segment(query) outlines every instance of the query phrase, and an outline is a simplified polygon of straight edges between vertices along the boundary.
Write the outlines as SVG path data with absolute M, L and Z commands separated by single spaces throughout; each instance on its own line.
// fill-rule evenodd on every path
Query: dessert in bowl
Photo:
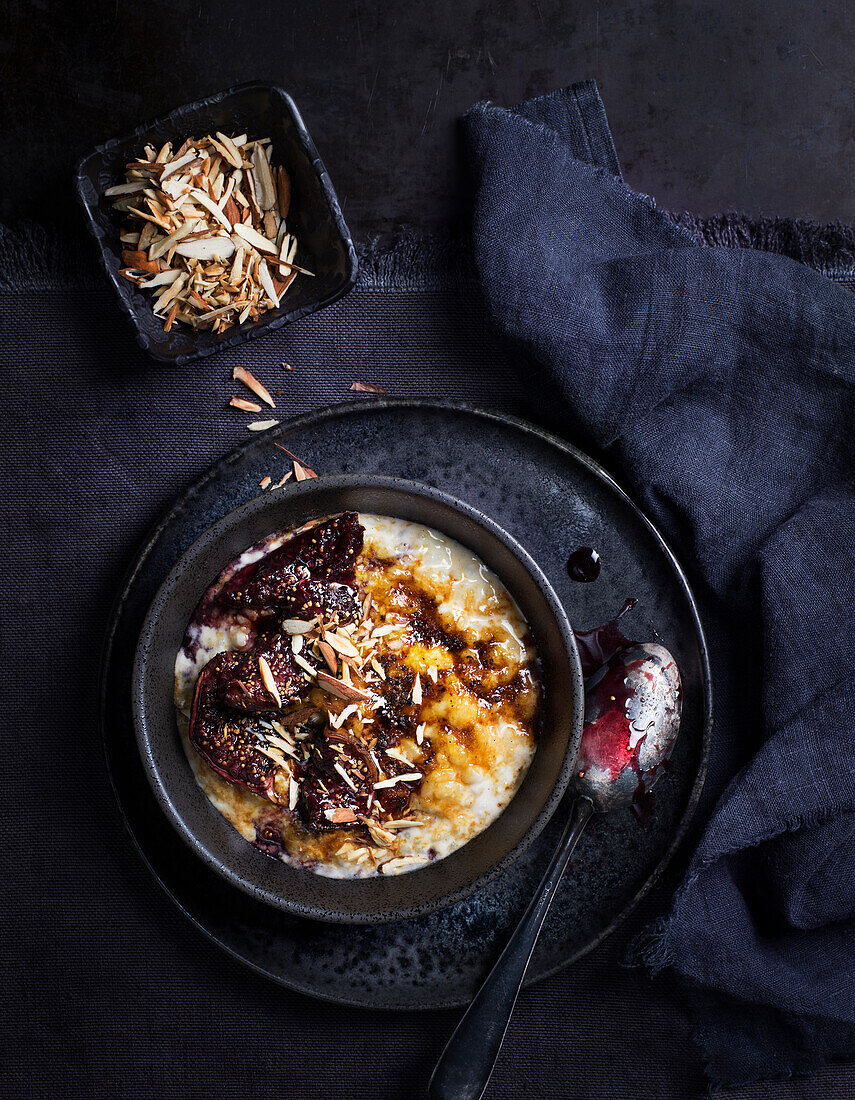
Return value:
M 581 732 L 582 682 L 575 640 L 563 609 L 537 566 L 509 535 L 476 511 L 432 488 L 391 478 L 322 478 L 252 501 L 213 527 L 186 553 L 163 585 L 146 620 L 137 654 L 134 706 L 138 737 L 150 780 L 173 825 L 209 864 L 256 897 L 280 908 L 329 920 L 370 921 L 414 916 L 462 898 L 509 864 L 539 832 L 559 801 L 571 774 Z

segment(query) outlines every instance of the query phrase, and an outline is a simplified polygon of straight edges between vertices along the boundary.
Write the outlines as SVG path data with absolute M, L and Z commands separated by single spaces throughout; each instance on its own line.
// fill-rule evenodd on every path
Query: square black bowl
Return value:
M 158 361 L 180 364 L 237 345 L 334 303 L 353 287 L 357 273 L 357 258 L 334 189 L 294 102 L 281 88 L 263 83 L 248 83 L 178 108 L 157 121 L 138 127 L 131 135 L 109 141 L 82 158 L 76 167 L 75 186 L 90 230 L 97 242 L 102 266 L 115 289 L 122 308 L 134 326 L 140 346 Z M 104 195 L 106 188 L 124 181 L 124 164 L 140 154 L 146 142 L 160 148 L 167 140 L 178 146 L 188 137 L 201 137 L 218 130 L 230 134 L 246 132 L 251 137 L 270 137 L 273 148 L 272 164 L 284 166 L 291 177 L 292 199 L 287 221 L 299 244 L 295 262 L 314 273 L 315 278 L 299 275 L 283 297 L 279 307 L 265 312 L 259 319 L 231 327 L 220 334 L 174 325 L 170 332 L 163 332 L 163 322 L 152 310 L 153 297 L 118 274 L 122 266 L 119 218 Z

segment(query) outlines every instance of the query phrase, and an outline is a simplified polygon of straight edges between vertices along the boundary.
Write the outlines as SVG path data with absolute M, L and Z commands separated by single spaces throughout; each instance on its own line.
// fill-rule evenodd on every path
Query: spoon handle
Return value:
M 532 899 L 515 931 L 459 1023 L 441 1055 L 428 1085 L 428 1100 L 481 1100 L 503 1041 L 517 997 L 540 932 L 567 864 L 594 809 L 592 802 L 587 797 L 579 797 L 575 801 L 561 841 Z

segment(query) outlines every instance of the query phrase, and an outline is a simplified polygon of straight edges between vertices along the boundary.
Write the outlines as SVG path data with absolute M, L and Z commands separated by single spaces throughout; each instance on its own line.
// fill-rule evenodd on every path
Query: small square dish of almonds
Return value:
M 252 83 L 174 111 L 166 118 L 101 147 L 79 162 L 75 184 L 91 231 L 100 247 L 102 264 L 136 330 L 139 344 L 155 358 L 180 364 L 271 330 L 334 302 L 354 285 L 357 267 L 355 252 L 334 192 L 293 101 L 280 88 Z

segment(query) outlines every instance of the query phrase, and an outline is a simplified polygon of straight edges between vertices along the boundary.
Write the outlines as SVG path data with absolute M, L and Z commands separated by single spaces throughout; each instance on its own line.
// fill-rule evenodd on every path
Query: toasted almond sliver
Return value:
M 370 693 L 354 687 L 335 677 L 319 671 L 317 675 L 318 684 L 325 690 L 339 698 L 349 701 L 357 701 L 370 702 L 372 698 Z
M 278 765 L 284 769 L 288 768 L 287 762 L 280 752 L 272 748 L 269 749 L 259 744 L 256 749 L 272 760 Z
M 360 654 L 356 647 L 347 638 L 340 634 L 336 633 L 327 633 L 324 640 L 335 650 L 340 654 L 358 659 Z
M 246 411 L 253 412 L 261 412 L 261 406 L 255 402 L 250 401 L 239 397 L 233 396 L 229 401 L 230 406 Z
M 324 811 L 326 816 L 329 821 L 335 824 L 342 824 L 358 821 L 356 814 L 352 810 L 341 807 L 333 809 L 328 808 Z
M 181 241 L 174 247 L 177 254 L 186 258 L 203 260 L 229 260 L 235 252 L 235 246 L 229 237 L 217 236 L 185 242 Z
M 322 674 L 318 673 L 316 669 L 299 654 L 294 654 L 295 662 L 309 675 L 314 678 Z
M 154 306 L 155 312 L 164 308 L 177 296 L 184 287 L 187 282 L 187 274 L 181 274 L 178 279 L 174 280 L 160 295 L 156 300 Z
M 258 421 L 247 424 L 247 429 L 251 431 L 264 431 L 274 426 L 278 425 L 281 421 L 274 419 L 269 419 L 271 420 Z
M 318 648 L 322 656 L 333 675 L 337 674 L 338 668 L 338 662 L 333 647 L 324 640 L 317 641 Z
M 260 282 L 268 297 L 275 307 L 279 306 L 280 297 L 277 292 L 267 264 L 264 259 L 260 259 L 257 269 Z
M 159 215 L 155 215 L 141 210 L 135 207 L 129 207 L 128 212 L 147 221 L 154 223 L 164 229 L 168 232 L 172 232 L 173 227 L 165 218 Z
M 233 370 L 233 379 L 237 380 L 242 382 L 263 401 L 271 407 L 275 408 L 275 403 L 270 393 L 249 371 L 242 367 L 236 366 Z
M 262 147 L 256 146 L 252 153 L 253 172 L 257 188 L 257 195 L 260 205 L 264 211 L 272 210 L 277 202 L 276 188 L 268 160 Z
M 240 152 L 230 137 L 222 132 L 217 131 L 216 135 L 221 145 L 223 154 L 228 161 L 236 168 L 242 168 L 243 162 Z
M 200 223 L 198 219 L 192 218 L 187 220 L 183 226 L 171 233 L 160 241 L 153 244 L 151 249 L 150 256 L 151 259 L 156 259 L 165 254 L 184 237 L 191 233 L 195 232 Z
M 281 709 L 282 705 L 282 700 L 271 669 L 267 661 L 263 656 L 258 656 L 258 663 L 262 681 L 265 688 L 272 697 L 277 707 Z
M 259 483 L 260 487 L 263 489 L 265 489 L 271 484 L 272 478 L 268 475 L 263 478 Z
M 271 253 L 275 258 L 277 250 L 275 245 L 248 224 L 238 224 L 234 226 L 234 232 L 254 248 L 267 253 Z
M 337 772 L 341 775 L 345 782 L 352 790 L 356 791 L 356 786 L 352 779 L 348 774 L 346 770 L 339 761 L 336 761 L 333 766 Z
M 300 635 L 305 634 L 312 630 L 318 621 L 314 618 L 308 621 L 293 619 L 288 619 L 282 620 L 280 624 L 284 632 L 293 635 Z
M 231 233 L 232 227 L 230 223 L 215 201 L 200 189 L 193 189 L 190 193 L 191 197 L 205 208 L 224 228 L 227 232 Z
M 167 270 L 169 271 L 158 272 L 157 274 L 142 280 L 139 285 L 145 288 L 151 288 L 159 286 L 169 285 L 178 279 L 182 273 L 178 270 Z
M 350 391 L 371 393 L 378 394 L 387 394 L 388 390 L 380 384 L 374 383 L 354 382 L 349 387 Z
M 374 790 L 378 790 L 395 786 L 398 783 L 420 780 L 423 774 L 416 772 L 403 774 L 376 782 L 372 785 Z
M 293 475 L 293 471 L 289 470 L 272 488 L 276 489 L 280 487 L 286 483 Z
M 297 805 L 299 794 L 299 786 L 292 773 L 289 782 L 289 810 L 293 811 Z
M 161 183 L 180 169 L 184 167 L 197 157 L 197 153 L 194 147 L 181 156 L 174 159 L 166 164 L 160 178 Z
M 174 300 L 163 327 L 165 332 L 169 332 L 175 320 L 178 310 L 180 304 L 178 300 Z
M 379 626 L 373 629 L 371 633 L 371 638 L 379 638 L 404 629 L 406 625 L 405 623 L 390 623 Z
M 423 698 L 422 691 L 421 681 L 419 673 L 417 671 L 412 690 L 412 700 L 414 704 L 420 704 Z
M 109 198 L 124 195 L 132 194 L 141 191 L 145 188 L 145 181 L 139 180 L 135 180 L 130 182 L 117 185 L 109 188 L 104 192 L 105 196 Z

